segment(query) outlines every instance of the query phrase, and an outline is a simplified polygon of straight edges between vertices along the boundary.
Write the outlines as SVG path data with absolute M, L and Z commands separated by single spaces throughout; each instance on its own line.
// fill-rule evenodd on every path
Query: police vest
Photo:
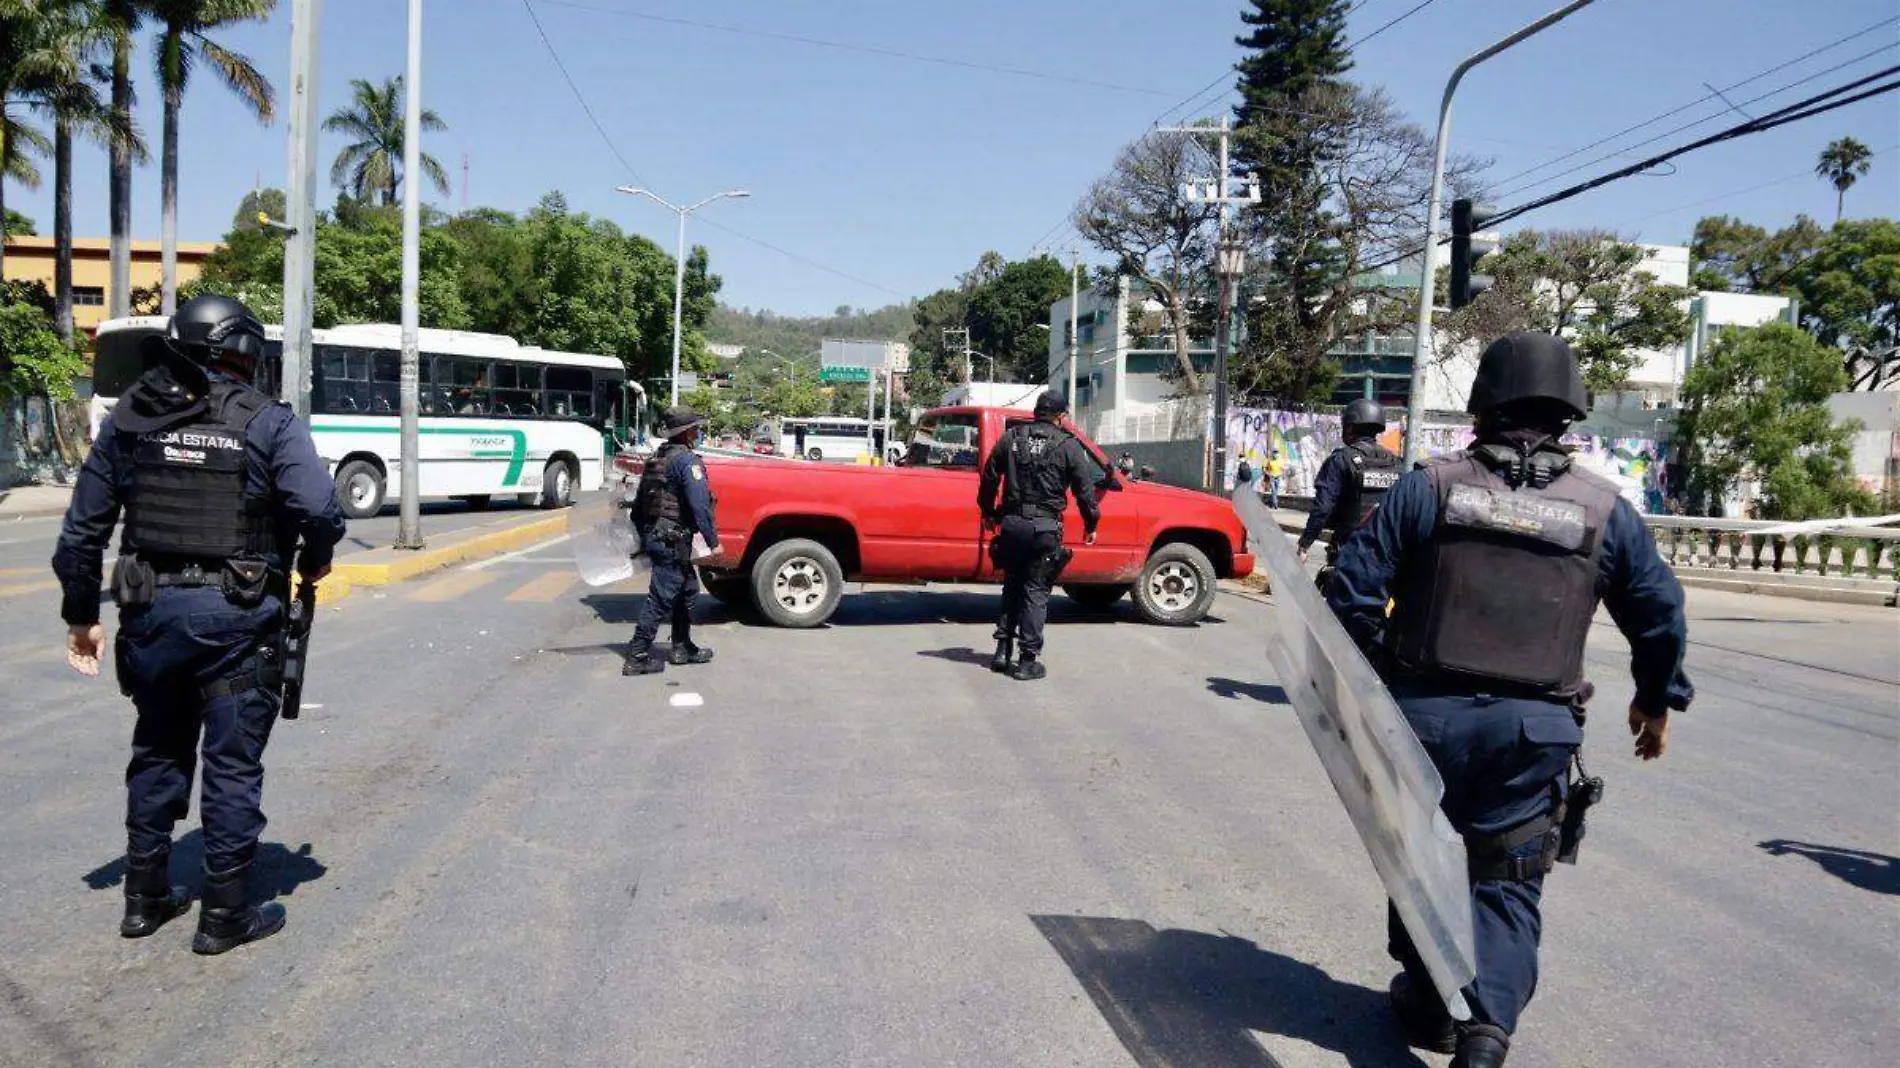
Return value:
M 211 387 L 206 412 L 182 424 L 155 429 L 139 436 L 134 451 L 131 488 L 126 502 L 126 540 L 143 558 L 181 558 L 195 562 L 221 563 L 232 558 L 260 556 L 277 550 L 276 539 L 269 520 L 268 501 L 245 494 L 248 425 L 273 402 L 263 394 L 238 384 L 221 382 Z
M 1336 515 L 1350 525 L 1339 530 L 1340 535 L 1348 533 L 1367 523 L 1402 473 L 1402 460 L 1374 441 L 1360 441 L 1346 447 L 1349 474 Z
M 683 519 L 684 511 L 679 495 L 672 488 L 667 472 L 672 458 L 682 452 L 689 451 L 687 446 L 671 442 L 664 445 L 646 462 L 638 488 L 633 512 L 637 526 L 648 527 L 662 519 L 677 523 Z
M 1572 697 L 1581 685 L 1585 640 L 1598 603 L 1598 559 L 1607 525 L 1618 496 L 1615 486 L 1594 475 L 1566 467 L 1545 485 L 1511 483 L 1474 453 L 1424 468 L 1438 499 L 1438 520 L 1422 561 L 1405 569 L 1391 623 L 1400 666 L 1416 674 L 1559 699 Z
M 1069 432 L 1050 423 L 1038 421 L 1012 428 L 1005 436 L 1000 446 L 1005 449 L 1006 483 L 1003 507 L 1005 514 L 1028 518 L 1059 521 L 1063 518 L 1068 484 L 1067 444 L 1074 439 Z

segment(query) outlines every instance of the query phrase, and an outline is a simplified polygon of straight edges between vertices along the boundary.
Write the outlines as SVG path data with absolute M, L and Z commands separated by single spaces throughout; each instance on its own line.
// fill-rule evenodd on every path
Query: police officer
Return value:
M 719 549 L 712 496 L 703 460 L 693 451 L 705 420 L 689 408 L 678 406 L 665 410 L 660 433 L 668 440 L 647 462 L 633 502 L 633 520 L 652 566 L 647 594 L 622 674 L 627 676 L 661 673 L 665 665 L 652 655 L 652 645 L 662 621 L 671 618 L 669 662 L 677 666 L 704 664 L 713 660 L 713 650 L 693 644 L 690 636 L 691 612 L 700 584 L 691 556 L 693 534 L 700 533 L 709 549 Z
M 1331 453 L 1316 476 L 1314 504 L 1297 546 L 1302 558 L 1324 529 L 1332 532 L 1327 554 L 1328 567 L 1336 563 L 1339 548 L 1349 534 L 1365 523 L 1400 475 L 1401 459 L 1379 444 L 1377 438 L 1385 429 L 1384 407 L 1370 399 L 1358 399 L 1347 405 L 1342 414 L 1342 433 L 1345 444 Z
M 129 838 L 122 936 L 146 937 L 187 908 L 187 897 L 168 877 L 173 827 L 187 813 L 198 750 L 202 752 L 201 810 L 204 836 L 204 889 L 193 951 L 214 955 L 277 932 L 286 919 L 281 905 L 248 905 L 248 875 L 264 826 L 262 753 L 279 710 L 280 647 L 293 553 L 298 571 L 312 581 L 325 575 L 345 527 L 333 484 L 304 424 L 251 384 L 265 365 L 265 330 L 243 304 L 223 296 L 202 296 L 179 307 L 144 373 L 105 420 L 76 484 L 52 564 L 62 586 L 69 664 L 84 675 L 98 675 L 106 639 L 99 615 L 102 557 L 123 510 L 125 522 L 111 586 L 121 611 L 115 661 L 122 690 L 134 701 L 137 717 L 127 774 Z
M 1542 881 L 1556 856 L 1565 807 L 1574 801 L 1568 771 L 1582 741 L 1581 706 L 1590 691 L 1582 676 L 1586 638 L 1598 603 L 1603 603 L 1631 645 L 1635 695 L 1627 715 L 1637 754 L 1647 761 L 1663 755 L 1671 709 L 1686 709 L 1694 691 L 1680 669 L 1687 638 L 1681 587 L 1658 555 L 1637 513 L 1610 482 L 1575 467 L 1558 440 L 1570 422 L 1585 415 L 1586 392 L 1569 345 L 1551 335 L 1518 332 L 1484 350 L 1467 408 L 1477 419 L 1473 448 L 1402 476 L 1373 517 L 1344 547 L 1327 599 L 1346 627 L 1382 667 L 1400 707 L 1445 780 L 1445 814 L 1464 837 L 1471 866 L 1478 977 L 1464 992 L 1474 1019 L 1455 1029 L 1401 923 L 1389 916 L 1390 951 L 1405 969 L 1393 983 L 1392 1004 L 1414 1045 L 1456 1053 L 1455 1068 L 1495 1068 L 1500 1064 L 1536 985 Z
M 1010 428 L 992 450 L 980 479 L 978 502 L 987 527 L 998 530 L 992 544 L 992 559 L 1005 573 L 1002 609 L 991 670 L 1026 682 L 1046 677 L 1046 669 L 1040 660 L 1049 594 L 1070 553 L 1062 547 L 1065 496 L 1072 493 L 1084 523 L 1084 544 L 1094 545 L 1099 514 L 1093 488 L 1099 467 L 1074 435 L 1059 424 L 1068 404 L 1059 394 L 1043 393 L 1034 405 L 1035 421 Z M 1012 666 L 1012 651 L 1019 641 L 1021 656 Z M 997 502 L 999 485 L 1003 489 L 1000 509 Z

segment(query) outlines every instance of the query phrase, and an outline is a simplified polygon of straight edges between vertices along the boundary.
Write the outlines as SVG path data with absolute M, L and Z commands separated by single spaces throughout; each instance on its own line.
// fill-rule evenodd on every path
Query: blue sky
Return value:
M 674 218 L 647 202 L 613 194 L 616 184 L 647 184 L 679 203 L 738 186 L 754 197 L 713 206 L 707 217 L 754 240 L 694 222 L 688 240 L 709 246 L 728 303 L 800 314 L 885 303 L 945 286 L 988 248 L 1020 257 L 1038 240 L 1064 241 L 1067 210 L 1122 146 L 1237 58 L 1238 0 L 938 0 L 532 0 L 556 51 L 637 176 L 617 162 L 580 110 L 519 0 L 425 0 L 425 99 L 451 126 L 425 143 L 456 179 L 445 207 L 460 209 L 465 156 L 471 203 L 520 210 L 558 187 L 576 209 L 607 216 L 672 248 Z M 1602 0 L 1468 77 L 1455 110 L 1453 147 L 1493 157 L 1498 180 L 1598 139 L 1728 86 L 1900 14 L 1894 0 Z M 1700 215 L 1725 212 L 1773 226 L 1804 212 L 1831 222 L 1835 193 L 1809 172 L 1827 140 L 1851 133 L 1878 151 L 1873 172 L 1848 194 L 1849 215 L 1900 215 L 1900 93 L 1685 157 L 1670 176 L 1632 178 L 1524 218 L 1536 228 L 1602 226 L 1645 241 L 1684 243 Z M 228 226 L 236 202 L 255 182 L 281 186 L 285 164 L 284 126 L 260 128 L 204 70 L 185 101 L 181 228 L 186 239 L 215 240 Z M 1556 6 L 1556 0 L 1436 0 L 1357 49 L 1356 79 L 1385 87 L 1414 119 L 1432 121 L 1445 78 L 1457 60 Z M 398 74 L 405 58 L 403 0 L 325 0 L 321 94 L 325 114 L 346 100 L 349 80 Z M 1900 21 L 1726 93 L 1753 115 L 1900 61 Z M 1498 188 L 1504 191 L 1686 123 L 1709 120 L 1658 140 L 1645 154 L 1739 121 L 1712 99 L 1619 140 Z M 844 50 L 610 13 L 610 9 L 827 40 L 1101 83 L 1111 88 Z M 269 23 L 230 32 L 223 40 L 252 57 L 281 89 L 288 64 L 288 0 Z M 105 232 L 104 152 L 81 146 L 75 218 L 82 235 Z M 1419 0 L 1366 0 L 1349 18 L 1355 40 L 1414 7 Z M 158 182 L 151 169 L 139 175 L 134 222 L 141 236 L 157 236 Z M 49 225 L 51 192 L 8 189 L 8 203 Z M 1610 160 L 1507 198 L 1508 204 L 1615 167 Z M 159 124 L 157 93 L 146 89 L 139 118 L 155 141 Z M 1231 98 L 1208 94 L 1193 111 L 1211 115 Z M 1752 104 L 1743 102 L 1812 75 L 1815 80 Z M 341 142 L 324 136 L 324 171 Z M 832 273 L 753 242 L 763 242 L 841 273 Z

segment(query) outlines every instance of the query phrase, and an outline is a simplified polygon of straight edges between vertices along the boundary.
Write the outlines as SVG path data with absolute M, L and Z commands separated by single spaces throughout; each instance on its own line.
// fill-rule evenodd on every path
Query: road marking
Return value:
M 4 598 L 18 596 L 50 590 L 58 589 L 60 584 L 56 579 L 46 581 L 0 586 L 0 598 Z
M 500 563 L 512 561 L 568 541 L 573 535 L 564 534 L 556 538 L 516 551 L 466 565 L 464 571 L 479 571 Z
M 553 571 L 541 575 L 508 595 L 505 600 L 511 602 L 551 602 L 562 596 L 578 579 L 574 573 L 566 571 Z
M 0 578 L 13 578 L 47 573 L 48 567 L 43 567 L 20 568 L 0 569 Z M 1 541 L 0 544 L 8 544 Z
M 699 707 L 704 704 L 702 696 L 697 693 L 680 693 L 672 696 L 669 702 L 672 707 L 678 708 Z
M 421 587 L 408 595 L 407 600 L 431 603 L 442 603 L 465 595 L 481 588 L 498 579 L 500 575 L 476 572 L 462 571 L 437 580 Z

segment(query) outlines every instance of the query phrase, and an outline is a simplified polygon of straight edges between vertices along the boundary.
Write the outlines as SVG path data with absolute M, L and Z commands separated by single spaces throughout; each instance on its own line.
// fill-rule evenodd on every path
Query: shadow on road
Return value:
M 845 594 L 826 627 L 894 626 L 945 624 L 994 624 L 1000 607 L 1000 592 L 956 592 L 921 588 Z M 1137 623 L 1131 607 L 1103 611 L 1085 609 L 1060 597 L 1051 597 L 1048 622 L 1053 625 Z M 602 623 L 632 626 L 637 620 L 644 594 L 585 594 L 580 601 L 594 612 Z M 749 606 L 734 608 L 708 596 L 701 598 L 694 614 L 696 625 L 716 625 L 734 621 L 748 627 L 774 628 Z M 1201 625 L 1223 622 L 1210 616 Z
M 936 650 L 920 650 L 916 655 L 963 664 L 981 666 L 988 669 L 992 656 L 972 648 L 964 647 L 950 647 Z
M 260 843 L 252 871 L 252 896 L 270 898 L 293 895 L 298 886 L 321 879 L 328 872 L 327 866 L 312 855 L 312 844 L 305 843 L 293 851 L 280 842 Z M 204 852 L 201 830 L 193 829 L 174 843 L 171 865 L 172 879 L 196 890 L 201 887 Z M 126 870 L 125 857 L 121 855 L 83 875 L 82 879 L 90 889 L 101 890 L 122 885 Z
M 1872 852 L 1777 839 L 1759 843 L 1758 847 L 1772 856 L 1797 855 L 1813 861 L 1827 873 L 1858 888 L 1885 895 L 1900 895 L 1900 859 Z
M 1043 915 L 1030 917 L 1076 977 L 1140 1068 L 1280 1068 L 1280 1064 L 1249 1032 L 1279 1034 L 1340 1054 L 1353 1068 L 1423 1068 L 1388 1017 L 1384 993 L 1336 980 L 1317 967 L 1265 950 L 1242 938 L 1175 929 L 1161 930 L 1138 920 Z
M 1228 699 L 1238 699 L 1244 696 L 1260 702 L 1276 704 L 1289 704 L 1289 697 L 1280 685 L 1248 683 L 1221 677 L 1210 677 L 1207 681 L 1207 689 L 1217 696 Z

